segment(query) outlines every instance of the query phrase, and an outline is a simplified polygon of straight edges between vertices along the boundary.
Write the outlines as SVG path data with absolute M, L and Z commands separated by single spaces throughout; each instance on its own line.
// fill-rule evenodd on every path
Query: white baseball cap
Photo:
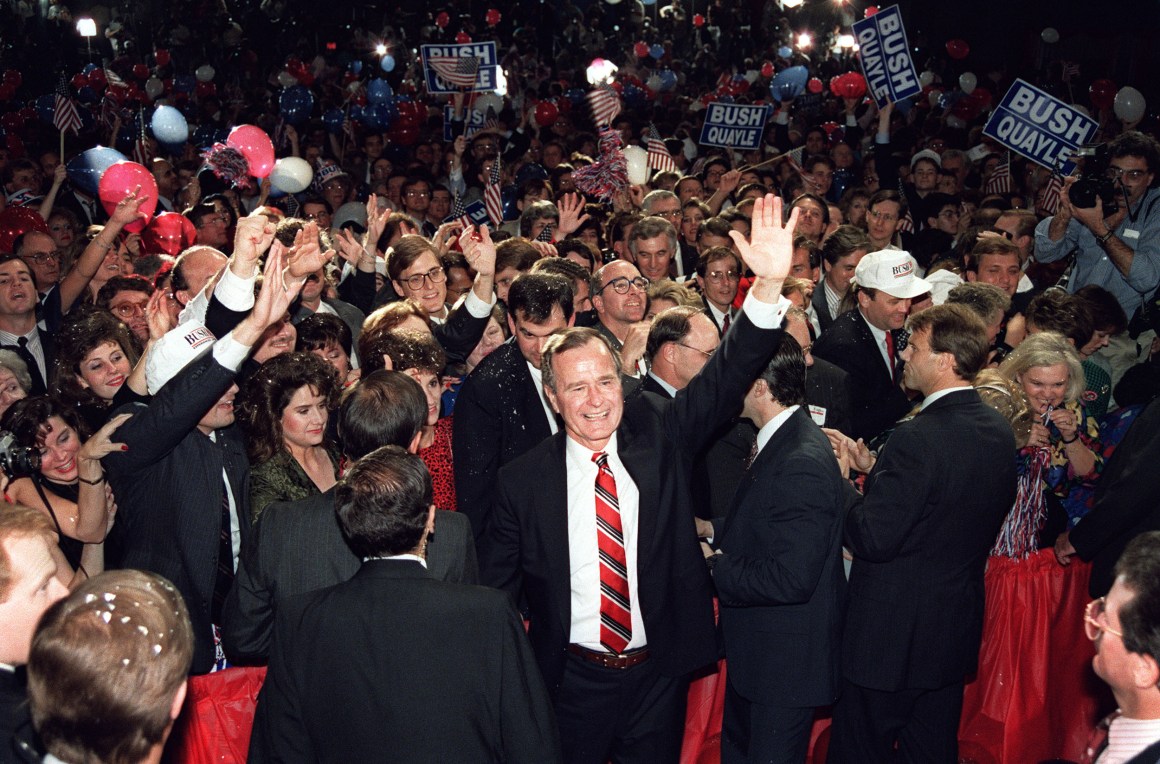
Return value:
M 899 299 L 910 299 L 931 291 L 930 283 L 917 276 L 917 261 L 908 253 L 901 250 L 880 250 L 866 255 L 859 261 L 855 271 L 855 281 L 861 288 L 872 288 Z

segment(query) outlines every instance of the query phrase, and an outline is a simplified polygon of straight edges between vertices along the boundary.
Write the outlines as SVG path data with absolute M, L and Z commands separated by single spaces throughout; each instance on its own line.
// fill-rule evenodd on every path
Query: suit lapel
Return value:
M 547 551 L 547 562 L 553 597 L 561 604 L 557 612 L 561 616 L 563 633 L 569 634 L 571 621 L 571 594 L 568 510 L 569 503 L 567 491 L 568 481 L 565 445 L 567 437 L 561 432 L 552 438 L 550 451 L 545 461 L 545 475 L 537 476 L 538 486 L 534 493 L 537 498 L 536 510 L 542 530 L 544 547 Z
M 636 485 L 639 495 L 636 542 L 637 546 L 637 582 L 646 580 L 645 572 L 651 560 L 657 557 L 652 545 L 658 542 L 661 535 L 657 531 L 659 522 L 658 511 L 660 500 L 660 486 L 656 444 L 644 442 L 635 435 L 630 421 L 625 420 L 617 431 L 618 447 L 618 457 Z
M 538 442 L 549 437 L 552 433 L 542 399 L 529 370 L 526 361 L 516 347 L 514 353 L 518 371 L 518 378 L 522 381 L 523 399 L 520 405 L 523 415 L 523 421 L 528 423 L 529 433 L 534 442 Z

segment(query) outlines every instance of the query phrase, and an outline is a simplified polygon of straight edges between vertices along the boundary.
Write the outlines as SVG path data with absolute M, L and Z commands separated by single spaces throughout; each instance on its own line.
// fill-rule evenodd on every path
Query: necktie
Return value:
M 600 603 L 600 642 L 611 652 L 618 654 L 623 653 L 632 636 L 630 595 L 627 576 L 627 566 L 622 527 L 615 478 L 608 466 L 607 453 L 599 452 L 592 456 L 599 469 L 595 483 L 595 493 L 601 598 Z
M 892 381 L 896 381 L 896 360 L 894 342 L 894 338 L 892 332 L 887 329 L 885 338 L 890 373 Z
M 729 328 L 731 323 L 731 318 L 730 313 L 726 312 L 723 319 L 721 332 L 722 336 L 726 333 Z
M 223 479 L 223 491 L 222 496 L 218 554 L 215 580 L 211 606 L 211 617 L 214 624 L 220 625 L 223 606 L 235 576 L 233 565 L 233 552 L 231 518 L 229 500 L 229 484 Z
M 32 394 L 47 392 L 48 388 L 41 374 L 39 365 L 35 357 L 27 347 L 28 343 L 27 337 L 20 336 L 17 340 L 17 345 L 14 350 L 19 357 L 24 361 L 28 368 L 29 373 L 32 379 Z

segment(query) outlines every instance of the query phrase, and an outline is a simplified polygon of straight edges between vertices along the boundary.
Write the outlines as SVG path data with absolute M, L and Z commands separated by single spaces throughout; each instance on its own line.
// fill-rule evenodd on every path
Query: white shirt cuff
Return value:
M 233 273 L 228 266 L 215 287 L 214 294 L 222 305 L 235 312 L 242 312 L 251 310 L 255 302 L 254 289 L 258 272 L 256 266 L 252 276 L 248 278 L 242 278 Z
M 746 296 L 742 307 L 743 311 L 753 324 L 759 328 L 767 330 L 780 328 L 785 315 L 793 305 L 787 298 L 779 295 L 778 302 L 774 304 L 763 302 L 750 293 Z
M 493 293 L 490 303 L 486 303 L 477 296 L 473 291 L 469 290 L 466 295 L 463 301 L 463 305 L 473 317 L 482 319 L 490 316 L 491 312 L 497 301 L 496 297 Z
M 788 111 L 784 110 L 779 110 L 775 113 L 773 121 L 777 124 L 782 125 L 788 125 L 789 121 L 789 116 Z
M 224 367 L 232 371 L 237 371 L 248 356 L 251 348 L 242 344 L 234 338 L 232 331 L 215 342 L 212 352 L 215 360 Z

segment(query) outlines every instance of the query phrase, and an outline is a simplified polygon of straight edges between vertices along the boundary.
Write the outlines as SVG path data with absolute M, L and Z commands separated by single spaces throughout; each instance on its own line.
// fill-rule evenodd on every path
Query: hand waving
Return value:
M 758 278 L 782 281 L 788 276 L 793 256 L 793 234 L 798 218 L 798 208 L 793 210 L 788 221 L 782 225 L 782 199 L 772 194 L 768 194 L 763 198 L 756 199 L 753 208 L 751 233 L 748 242 L 740 232 L 733 230 L 730 234 L 744 263 Z

